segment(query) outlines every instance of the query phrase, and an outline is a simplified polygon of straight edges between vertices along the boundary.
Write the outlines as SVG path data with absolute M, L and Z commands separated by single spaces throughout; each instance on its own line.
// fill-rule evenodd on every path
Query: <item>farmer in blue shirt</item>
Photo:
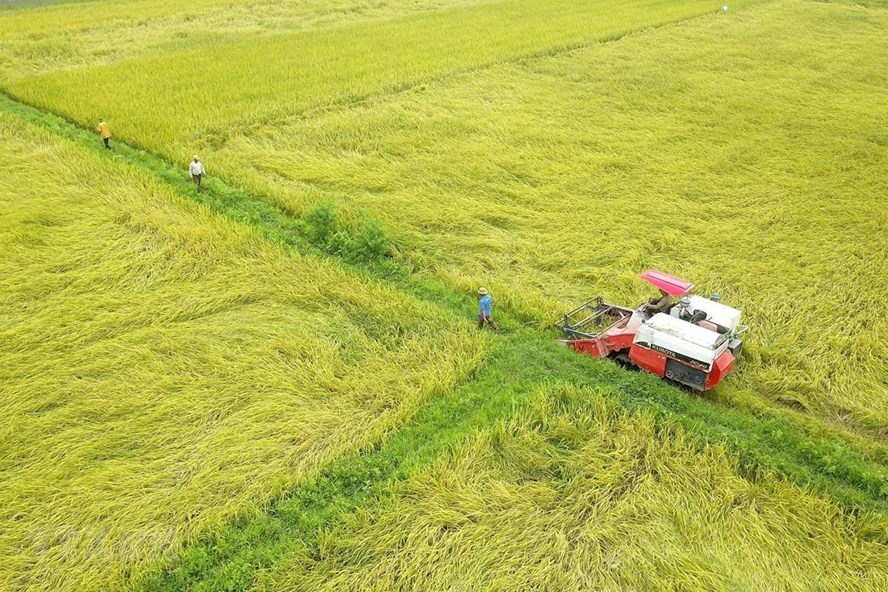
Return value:
M 480 296 L 479 304 L 478 325 L 479 329 L 483 328 L 485 322 L 488 324 L 498 333 L 500 332 L 499 328 L 492 318 L 491 312 L 492 298 L 489 294 L 486 288 L 482 287 L 477 291 Z

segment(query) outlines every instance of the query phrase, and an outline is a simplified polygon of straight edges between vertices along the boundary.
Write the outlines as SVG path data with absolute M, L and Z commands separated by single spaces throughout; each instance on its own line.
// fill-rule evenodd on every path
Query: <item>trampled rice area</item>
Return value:
M 540 393 L 535 406 L 480 434 L 394 490 L 392 497 L 350 519 L 347 524 L 324 534 L 317 557 L 296 553 L 263 580 L 257 589 L 273 591 L 311 591 L 530 590 L 567 592 L 585 590 L 723 590 L 823 592 L 881 590 L 888 586 L 888 554 L 878 540 L 885 526 L 876 515 L 852 518 L 821 498 L 769 477 L 753 482 L 738 476 L 736 460 L 719 448 L 700 449 L 691 436 L 664 430 L 644 414 L 630 415 L 611 406 L 596 392 L 557 385 Z
M 199 533 L 218 527 L 237 515 L 260 511 L 269 501 L 334 458 L 379 442 L 429 397 L 453 387 L 481 362 L 483 343 L 470 324 L 380 284 L 359 280 L 331 264 L 286 254 L 241 227 L 209 214 L 125 165 L 102 157 L 0 114 L 0 252 L 0 359 L 0 386 L 0 590 L 109 590 L 124 585 Z

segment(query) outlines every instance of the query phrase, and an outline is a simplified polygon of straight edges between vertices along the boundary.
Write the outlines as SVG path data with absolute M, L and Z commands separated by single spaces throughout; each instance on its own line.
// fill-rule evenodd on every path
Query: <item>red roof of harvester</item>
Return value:
M 641 274 L 641 278 L 647 281 L 658 288 L 673 296 L 683 296 L 693 289 L 694 285 L 681 278 L 656 270 L 647 270 Z

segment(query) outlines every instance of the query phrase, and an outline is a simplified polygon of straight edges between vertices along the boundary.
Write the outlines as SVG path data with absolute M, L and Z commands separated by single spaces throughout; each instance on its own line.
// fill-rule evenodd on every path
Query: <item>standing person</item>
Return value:
M 482 329 L 485 323 L 489 324 L 496 332 L 498 334 L 500 330 L 496 323 L 493 321 L 491 312 L 492 304 L 492 298 L 489 294 L 486 288 L 482 287 L 477 291 L 480 297 L 479 302 L 478 327 Z
M 201 189 L 201 182 L 202 178 L 205 174 L 205 170 L 198 156 L 195 155 L 192 162 L 190 163 L 189 170 L 191 177 L 195 184 L 199 193 Z
M 111 149 L 110 144 L 110 139 L 112 136 L 111 132 L 110 127 L 107 122 L 105 122 L 103 118 L 98 118 L 98 124 L 96 130 L 100 135 L 103 141 L 105 148 L 109 150 Z

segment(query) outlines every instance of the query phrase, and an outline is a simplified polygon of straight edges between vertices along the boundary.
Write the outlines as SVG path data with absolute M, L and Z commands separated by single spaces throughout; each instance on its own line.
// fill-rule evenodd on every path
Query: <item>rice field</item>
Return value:
M 200 150 L 216 149 L 232 135 L 253 134 L 265 127 L 273 127 L 282 118 L 400 90 L 458 71 L 470 70 L 503 60 L 598 42 L 642 28 L 699 14 L 709 3 L 701 0 L 645 0 L 628 4 L 614 0 L 555 0 L 543 3 L 532 0 L 505 0 L 461 5 L 438 11 L 422 11 L 399 18 L 362 20 L 350 26 L 319 26 L 295 33 L 252 37 L 239 35 L 237 41 L 216 40 L 188 42 L 184 48 L 79 68 L 60 67 L 35 76 L 25 60 L 9 73 L 5 87 L 23 100 L 87 124 L 101 115 L 114 124 L 119 137 L 172 159 Z
M 117 0 L 107 1 L 68 2 L 33 10 L 0 10 L 0 28 L 5 32 L 0 44 L 4 48 L 0 58 L 0 77 L 14 74 L 46 72 L 76 66 L 107 64 L 121 60 L 275 34 L 338 26 L 367 20 L 394 18 L 408 14 L 468 4 L 474 0 L 325 0 L 319 3 L 308 0 L 245 0 L 223 3 L 213 0 L 197 0 L 187 3 L 164 0 Z M 35 4 L 44 0 L 2 0 L 0 4 Z M 58 0 L 45 0 L 52 4 Z
M 230 140 L 215 158 L 256 190 L 296 210 L 317 199 L 331 199 L 358 212 L 374 211 L 428 271 L 466 290 L 490 284 L 501 302 L 543 325 L 580 301 L 598 294 L 631 305 L 650 295 L 637 273 L 652 266 L 694 280 L 700 293 L 721 292 L 726 302 L 741 309 L 751 327 L 745 358 L 723 396 L 740 390 L 874 432 L 888 426 L 888 347 L 881 337 L 888 329 L 879 303 L 887 271 L 888 221 L 881 198 L 888 189 L 888 139 L 881 121 L 887 120 L 888 12 L 848 6 L 788 0 L 700 19 L 562 55 L 499 66 L 351 108 L 336 110 Z
M 888 268 L 888 131 L 888 12 L 884 1 L 740 0 L 724 14 L 709 0 L 243 0 L 239 1 L 93 0 L 0 9 L 0 92 L 0 143 L 0 591 L 183 590 L 888 590 L 888 447 L 888 324 L 881 305 Z M 553 346 L 546 327 L 566 309 L 596 294 L 630 306 L 650 295 L 638 273 L 653 266 L 683 276 L 741 310 L 751 327 L 737 371 L 704 400 L 609 365 L 598 365 Z M 316 212 L 335 212 L 345 237 L 368 221 L 379 223 L 393 247 L 381 261 L 359 263 L 309 237 Z M 473 298 L 479 285 L 490 287 L 504 335 L 475 331 Z M 204 194 L 194 192 L 183 169 L 197 151 L 210 172 Z M 99 116 L 111 122 L 114 150 L 106 152 L 91 132 Z
M 878 197 L 885 193 L 888 144 L 884 131 L 888 13 L 878 7 L 793 0 L 733 5 L 729 14 L 717 14 L 701 2 L 547 2 L 508 0 L 455 6 L 290 33 L 246 37 L 236 43 L 188 42 L 186 49 L 33 75 L 21 68 L 3 84 L 26 101 L 89 125 L 99 114 L 109 117 L 118 136 L 176 161 L 199 149 L 218 173 L 298 214 L 320 200 L 331 200 L 349 217 L 377 216 L 398 240 L 402 258 L 463 290 L 490 284 L 500 304 L 542 326 L 582 299 L 598 294 L 631 305 L 648 296 L 637 272 L 655 266 L 684 276 L 743 310 L 751 327 L 744 362 L 719 395 L 726 400 L 758 397 L 877 435 L 888 422 L 888 347 L 880 337 L 888 327 L 878 303 L 886 270 L 886 217 Z
M 631 415 L 609 404 L 601 394 L 556 384 L 540 394 L 535 406 L 482 433 L 414 476 L 376 506 L 355 514 L 347 524 L 323 534 L 317 557 L 296 554 L 263 579 L 256 590 L 287 591 L 537 590 L 542 591 L 708 590 L 860 592 L 885 590 L 888 582 L 885 522 L 867 514 L 851 518 L 827 501 L 766 475 L 753 482 L 736 476 L 736 461 L 721 448 L 700 448 L 681 431 L 662 430 L 645 414 Z
M 137 172 L 0 113 L 0 252 L 0 391 L 0 590 L 119 590 L 200 533 L 217 528 L 236 516 L 260 511 L 270 501 L 338 456 L 380 443 L 426 399 L 453 387 L 481 362 L 485 345 L 469 324 L 385 286 L 357 279 L 330 264 L 284 254 L 244 229 L 209 214 Z

